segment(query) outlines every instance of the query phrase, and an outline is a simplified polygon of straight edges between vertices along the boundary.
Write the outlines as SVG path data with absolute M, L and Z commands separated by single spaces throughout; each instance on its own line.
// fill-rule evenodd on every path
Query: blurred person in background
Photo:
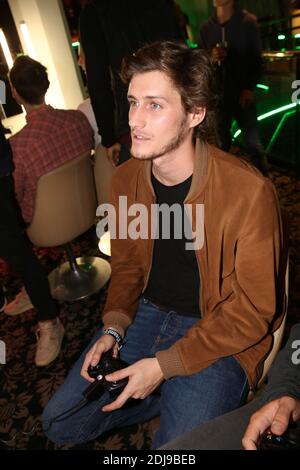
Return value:
M 92 129 L 86 117 L 80 112 L 76 110 L 68 110 L 56 109 L 45 103 L 45 96 L 50 84 L 46 68 L 40 63 L 25 55 L 17 57 L 9 75 L 13 96 L 19 104 L 23 105 L 26 111 L 26 125 L 10 139 L 13 153 L 15 190 L 17 199 L 22 211 L 23 218 L 27 225 L 31 223 L 34 212 L 37 185 L 40 177 L 61 165 L 90 151 L 93 147 L 93 134 Z
M 0 122 L 0 255 L 20 278 L 25 286 L 12 302 L 8 304 L 3 288 L 0 285 L 0 311 L 8 315 L 17 315 L 35 307 L 37 311 L 38 328 L 37 333 L 37 346 L 35 360 L 36 366 L 45 366 L 52 362 L 59 354 L 64 333 L 64 328 L 58 318 L 58 308 L 51 296 L 47 276 L 34 253 L 26 236 L 23 232 L 22 223 L 19 216 L 19 209 L 15 200 L 13 178 L 13 162 L 11 148 L 8 141 L 6 141 L 2 125 Z
M 233 119 L 236 119 L 242 133 L 244 149 L 252 159 L 252 163 L 257 166 L 262 173 L 267 176 L 267 165 L 259 135 L 256 107 L 254 97 L 254 89 L 259 80 L 262 70 L 262 57 L 261 42 L 256 17 L 252 14 L 239 8 L 237 0 L 213 0 L 215 14 L 206 21 L 200 28 L 198 38 L 198 46 L 207 50 L 211 55 L 215 64 L 220 88 L 220 100 L 217 121 L 219 143 L 222 150 L 229 151 L 231 144 L 231 128 Z
M 126 94 L 126 89 L 119 76 L 121 64 L 123 57 L 132 53 L 144 44 L 165 39 L 184 40 L 175 10 L 168 0 L 105 0 L 93 0 L 86 5 L 80 16 L 80 35 L 85 56 L 88 88 L 98 127 L 98 131 L 102 138 L 102 144 L 106 149 L 107 155 L 111 162 L 116 165 L 130 158 L 130 135 L 128 123 L 128 106 Z
M 45 96 L 49 86 L 49 82 L 46 68 L 38 62 L 25 55 L 17 57 L 9 74 L 10 83 L 13 96 L 19 105 L 23 105 L 26 111 L 26 125 L 18 132 L 10 138 L 10 145 L 12 150 L 13 166 L 12 172 L 14 184 L 10 180 L 7 184 L 7 200 L 11 200 L 14 192 L 22 213 L 23 221 L 27 224 L 31 223 L 34 213 L 37 187 L 39 178 L 59 166 L 77 157 L 89 152 L 93 147 L 93 133 L 88 121 L 81 112 L 73 110 L 63 110 L 55 109 L 45 103 Z M 22 239 L 22 235 L 18 231 L 17 221 L 10 201 L 9 206 L 5 206 L 6 219 L 11 221 L 9 227 L 4 229 L 3 233 L 6 237 L 7 243 L 3 256 L 24 281 L 26 290 L 22 289 L 11 304 L 5 307 L 4 312 L 11 315 L 20 313 L 31 307 L 30 299 L 38 312 L 38 328 L 37 333 L 38 341 L 35 362 L 38 366 L 46 365 L 56 358 L 60 350 L 64 333 L 64 329 L 57 315 L 57 309 L 50 294 L 47 278 L 30 250 Z

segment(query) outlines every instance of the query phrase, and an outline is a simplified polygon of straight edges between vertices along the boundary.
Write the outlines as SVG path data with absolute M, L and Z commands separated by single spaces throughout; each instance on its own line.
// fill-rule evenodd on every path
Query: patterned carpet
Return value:
M 31 310 L 15 317 L 9 317 L 0 313 L 0 338 L 6 343 L 8 364 L 1 366 L 0 387 L 0 440 L 11 441 L 2 448 L 35 450 L 46 449 L 68 449 L 72 447 L 55 445 L 47 440 L 42 431 L 38 429 L 31 435 L 27 434 L 38 421 L 43 408 L 63 380 L 71 366 L 90 339 L 100 323 L 100 317 L 106 294 L 106 289 L 84 301 L 60 304 L 61 317 L 66 333 L 60 357 L 47 367 L 39 369 L 35 367 L 33 362 L 35 350 L 35 312 Z M 281 204 L 289 216 L 290 230 L 290 297 L 287 334 L 292 324 L 300 320 L 300 181 L 291 174 L 272 169 L 271 177 L 277 188 Z M 109 450 L 124 449 L 150 449 L 151 439 L 157 422 L 155 418 L 150 422 L 110 432 L 94 441 L 82 446 L 76 446 L 76 449 L 105 449 Z M 96 237 L 93 229 L 78 239 L 74 244 L 75 254 L 99 255 Z M 12 274 L 4 263 L 0 261 L 0 279 L 7 290 L 7 295 L 10 300 L 19 291 L 20 283 Z M 63 254 L 55 249 L 36 249 L 37 254 L 48 273 L 63 259 Z

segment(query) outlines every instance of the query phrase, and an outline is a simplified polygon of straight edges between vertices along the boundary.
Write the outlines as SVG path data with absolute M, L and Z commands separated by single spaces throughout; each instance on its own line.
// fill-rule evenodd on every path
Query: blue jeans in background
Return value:
M 86 354 L 101 334 L 99 330 L 72 369 L 66 379 L 46 406 L 42 418 L 44 430 L 50 440 L 59 443 L 79 444 L 93 440 L 106 431 L 146 421 L 160 414 L 160 425 L 154 437 L 153 448 L 157 448 L 199 425 L 215 417 L 239 407 L 242 403 L 248 388 L 246 376 L 242 368 L 233 357 L 222 358 L 201 372 L 188 376 L 177 376 L 163 382 L 159 390 L 132 406 L 106 413 L 102 412 L 101 408 L 112 400 L 106 391 L 99 400 L 91 402 L 75 413 L 61 421 L 53 423 L 49 430 L 50 420 L 74 406 L 83 399 L 82 393 L 90 384 L 79 375 Z M 143 358 L 154 357 L 156 352 L 168 348 L 179 339 L 199 320 L 195 317 L 182 316 L 173 311 L 163 312 L 146 299 L 141 298 L 134 322 L 127 330 L 124 345 L 120 352 L 121 359 L 131 364 Z

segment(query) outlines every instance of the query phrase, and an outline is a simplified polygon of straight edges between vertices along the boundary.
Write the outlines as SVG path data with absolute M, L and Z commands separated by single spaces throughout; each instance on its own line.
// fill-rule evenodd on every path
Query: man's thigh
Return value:
M 248 387 L 246 376 L 242 368 L 234 358 L 229 357 L 220 359 L 207 368 L 196 374 L 189 376 L 178 376 L 166 381 L 162 386 L 161 395 L 161 413 L 160 426 L 154 438 L 154 448 L 158 448 L 173 439 L 214 418 L 239 407 L 243 401 Z

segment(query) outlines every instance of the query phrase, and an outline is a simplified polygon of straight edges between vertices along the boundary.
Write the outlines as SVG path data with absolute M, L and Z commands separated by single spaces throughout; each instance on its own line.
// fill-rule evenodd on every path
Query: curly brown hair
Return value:
M 216 88 L 215 72 L 213 64 L 208 54 L 203 49 L 191 49 L 187 45 L 177 42 L 165 41 L 163 42 L 156 42 L 144 46 L 132 55 L 128 56 L 123 59 L 121 70 L 121 78 L 124 83 L 128 85 L 135 74 L 140 74 L 152 71 L 159 71 L 165 73 L 172 81 L 180 95 L 184 110 L 189 113 L 194 111 L 197 108 L 206 108 L 206 114 L 205 119 L 194 129 L 194 137 L 198 137 L 205 141 L 215 143 L 216 139 L 216 122 L 215 115 L 218 99 Z

